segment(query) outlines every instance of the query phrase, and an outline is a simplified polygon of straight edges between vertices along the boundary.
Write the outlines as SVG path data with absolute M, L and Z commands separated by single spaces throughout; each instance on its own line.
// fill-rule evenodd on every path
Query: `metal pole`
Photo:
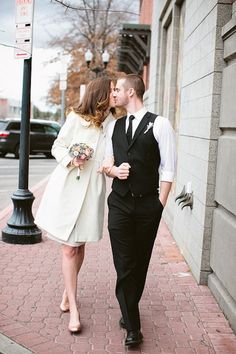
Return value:
M 31 58 L 24 60 L 23 84 L 22 99 L 21 124 L 20 143 L 19 177 L 18 184 L 18 189 L 12 196 L 13 205 L 14 205 L 13 213 L 2 233 L 2 239 L 4 242 L 16 244 L 33 244 L 41 241 L 41 230 L 34 224 L 34 220 L 31 209 L 34 198 L 33 194 L 28 189 L 29 156 L 29 148 L 30 140 L 29 142 L 30 122 L 30 111 L 31 97 L 30 93 L 31 87 Z
M 64 124 L 65 120 L 65 90 L 61 90 L 61 127 Z
M 23 84 L 22 100 L 21 121 L 20 145 L 20 152 L 19 157 L 20 155 L 19 166 L 19 175 L 18 186 L 19 190 L 28 190 L 28 183 L 29 161 L 29 153 L 30 143 L 29 139 L 30 129 L 30 102 L 31 80 L 31 70 L 32 58 L 24 60 Z

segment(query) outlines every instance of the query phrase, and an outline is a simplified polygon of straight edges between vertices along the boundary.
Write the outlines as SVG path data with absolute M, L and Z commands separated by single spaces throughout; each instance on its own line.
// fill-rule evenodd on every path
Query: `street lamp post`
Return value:
M 40 242 L 42 233 L 40 229 L 35 224 L 31 209 L 34 198 L 33 194 L 28 189 L 29 154 L 29 148 L 30 140 L 29 142 L 30 122 L 30 109 L 31 69 L 31 58 L 24 60 L 23 86 L 22 95 L 21 129 L 20 140 L 19 169 L 19 176 L 18 189 L 12 196 L 13 205 L 14 205 L 13 213 L 2 233 L 2 240 L 7 243 L 20 244 L 32 244 Z
M 92 68 L 91 69 L 90 64 L 93 58 L 93 54 L 89 48 L 85 53 L 85 60 L 87 64 L 87 67 L 96 74 L 96 77 L 101 76 L 103 72 L 106 68 L 108 64 L 110 57 L 109 53 L 108 53 L 106 49 L 102 54 L 102 56 L 103 66 L 96 66 Z
M 29 159 L 30 143 L 30 127 L 31 85 L 32 48 L 32 36 L 34 5 L 34 0 L 30 1 L 16 1 L 16 40 L 15 59 L 24 59 L 23 83 L 22 96 L 21 124 L 20 137 L 19 169 L 18 190 L 12 194 L 13 207 L 13 211 L 12 215 L 8 221 L 6 226 L 2 231 L 2 240 L 7 243 L 18 244 L 32 244 L 40 242 L 42 233 L 40 229 L 35 224 L 31 209 L 34 198 L 33 194 L 29 191 L 28 186 Z
M 61 126 L 64 124 L 65 120 L 65 93 L 67 86 L 67 59 L 65 55 L 62 55 L 61 58 L 61 66 L 60 77 L 60 81 L 59 88 L 61 92 Z

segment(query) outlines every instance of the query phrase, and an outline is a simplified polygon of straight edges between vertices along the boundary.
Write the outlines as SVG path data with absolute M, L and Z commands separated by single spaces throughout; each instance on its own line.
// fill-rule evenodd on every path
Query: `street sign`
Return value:
M 66 90 L 67 86 L 67 81 L 65 80 L 60 80 L 59 85 L 59 89 L 62 91 Z
M 32 23 L 33 17 L 34 0 L 16 0 L 16 24 L 23 23 L 23 24 L 28 23 Z
M 34 4 L 34 0 L 16 0 L 16 25 L 15 54 L 15 58 L 25 59 L 29 59 L 32 55 L 32 45 L 33 23 L 33 16 Z
M 15 58 L 26 59 L 30 58 L 32 54 L 32 25 L 30 24 L 16 24 L 16 37 L 15 44 L 16 42 L 15 49 Z
M 67 79 L 67 72 L 61 72 L 60 75 L 60 81 L 66 81 Z
M 68 56 L 64 54 L 61 54 L 60 59 L 61 63 L 60 78 L 59 88 L 61 91 L 65 91 L 67 87 L 67 66 Z
M 19 39 L 28 39 L 32 37 L 32 28 L 31 24 L 16 24 L 16 40 Z

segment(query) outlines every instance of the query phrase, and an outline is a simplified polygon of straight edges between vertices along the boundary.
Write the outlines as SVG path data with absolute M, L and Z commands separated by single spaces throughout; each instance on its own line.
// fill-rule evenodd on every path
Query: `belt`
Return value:
M 136 194 L 132 192 L 130 192 L 130 195 L 134 198 L 141 198 L 145 195 L 141 194 Z

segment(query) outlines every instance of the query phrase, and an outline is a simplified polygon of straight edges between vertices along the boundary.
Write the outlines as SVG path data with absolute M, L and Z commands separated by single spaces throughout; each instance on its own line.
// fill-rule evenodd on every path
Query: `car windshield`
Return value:
M 0 121 L 0 128 L 1 132 L 3 130 L 5 130 L 7 124 L 8 123 L 4 121 Z

